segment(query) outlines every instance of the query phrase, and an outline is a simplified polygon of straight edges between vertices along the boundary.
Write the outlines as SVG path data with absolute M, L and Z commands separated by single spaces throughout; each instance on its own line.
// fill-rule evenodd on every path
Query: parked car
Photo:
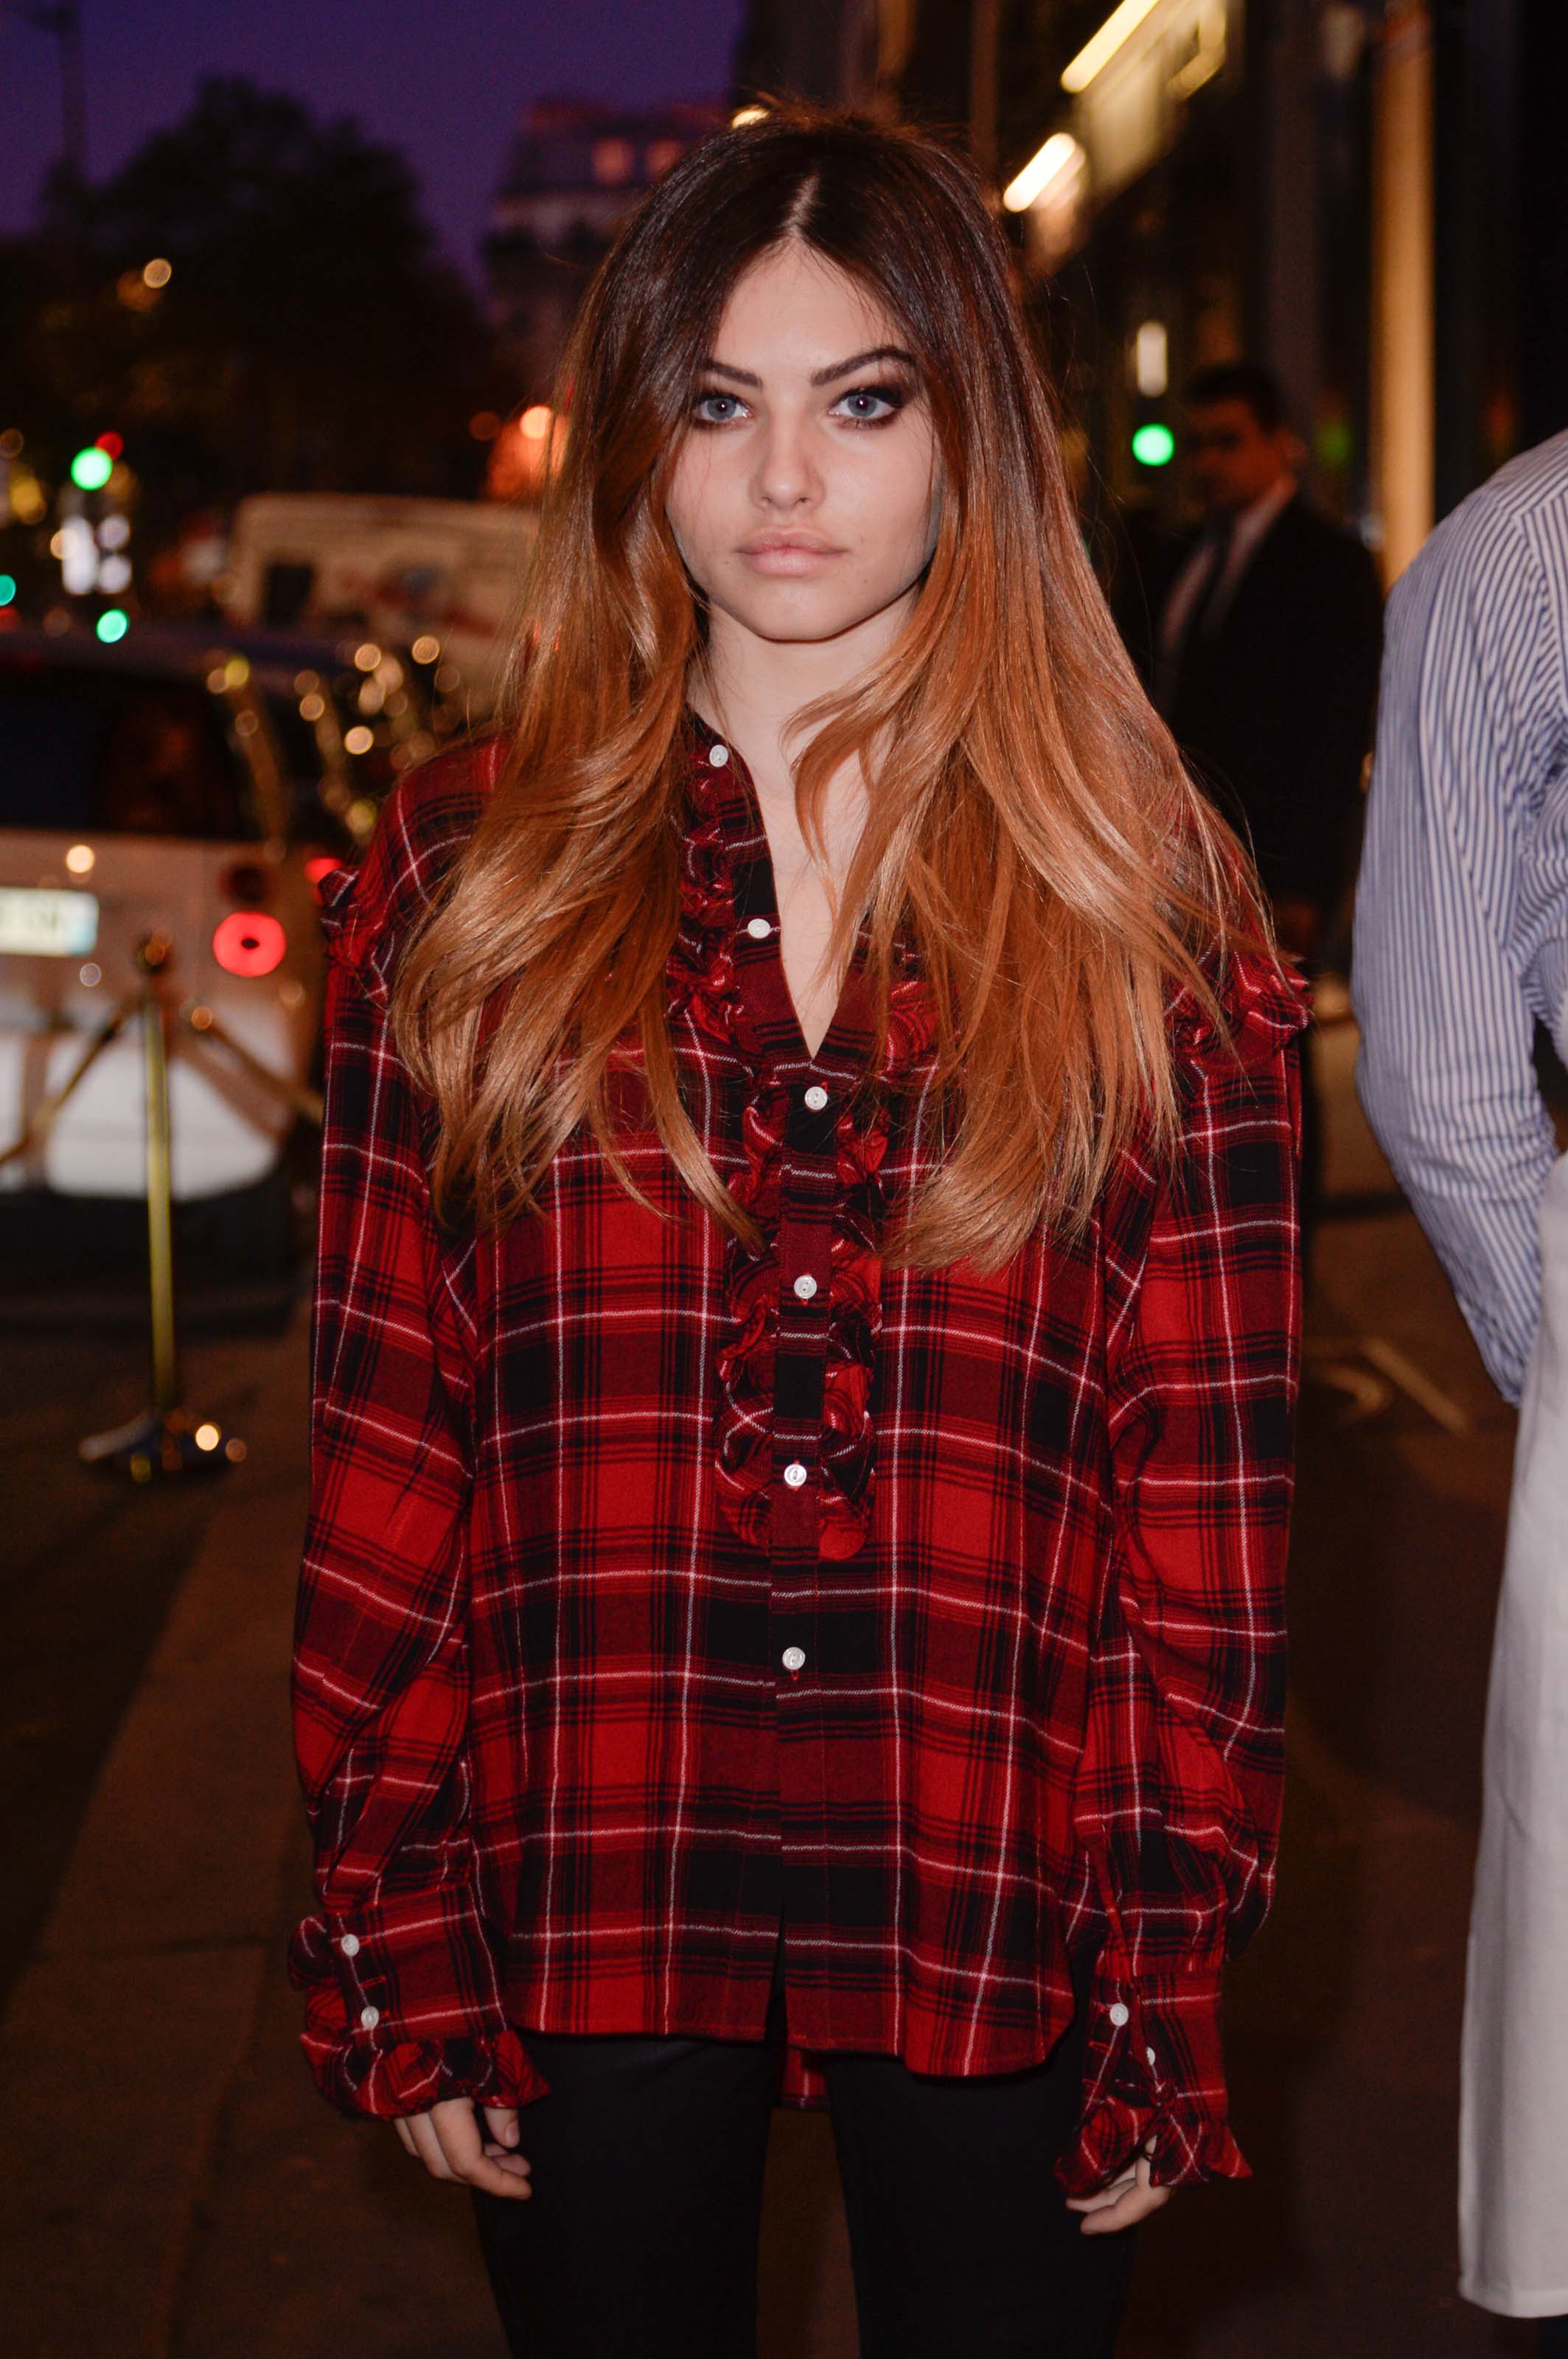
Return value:
M 336 632 L 352 623 L 366 638 L 428 669 L 440 720 L 466 728 L 493 712 L 517 627 L 527 560 L 538 530 L 538 508 L 506 502 L 317 493 L 253 495 L 236 508 L 224 575 L 224 609 L 235 626 Z
M 251 660 L 231 645 L 183 630 L 135 626 L 118 645 L 24 627 L 0 636 L 0 1147 L 21 1135 L 38 1106 L 58 1090 L 117 1003 L 138 987 L 137 946 L 153 932 L 171 940 L 170 993 L 204 1029 L 177 1023 L 170 1076 L 173 1194 L 185 1201 L 286 1181 L 285 1151 L 298 1116 L 289 1094 L 309 1082 L 319 1038 L 323 960 L 307 841 L 299 825 L 288 766 Z M 145 1187 L 144 1053 L 134 1025 L 107 1049 L 23 1157 L 0 1168 L 0 1186 L 97 1198 L 138 1196 Z M 251 1067 L 222 1043 L 225 1032 L 247 1053 Z
M 249 662 L 253 684 L 264 701 L 291 793 L 290 832 L 310 849 L 329 849 L 347 861 L 356 860 L 372 832 L 381 804 L 404 770 L 434 752 L 438 740 L 427 682 L 407 654 L 358 636 L 339 639 L 244 629 L 227 634 L 223 647 Z

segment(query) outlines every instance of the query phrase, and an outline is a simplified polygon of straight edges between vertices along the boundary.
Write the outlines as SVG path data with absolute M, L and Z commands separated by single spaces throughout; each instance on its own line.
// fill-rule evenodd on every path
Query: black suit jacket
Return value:
M 1360 541 L 1323 519 L 1298 495 L 1282 510 L 1255 551 L 1214 635 L 1187 647 L 1167 717 L 1182 751 L 1222 810 L 1253 848 L 1265 884 L 1275 896 L 1298 896 L 1331 911 L 1345 881 L 1364 757 L 1371 744 L 1381 647 L 1381 590 L 1373 560 Z M 1177 549 L 1149 606 L 1155 625 L 1193 542 Z M 1153 635 L 1145 648 L 1133 650 L 1152 669 Z

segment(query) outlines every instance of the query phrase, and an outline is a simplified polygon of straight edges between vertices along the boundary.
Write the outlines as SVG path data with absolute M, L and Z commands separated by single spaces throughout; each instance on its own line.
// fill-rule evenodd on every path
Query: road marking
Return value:
M 1359 1342 L 1363 1356 L 1379 1369 L 1444 1430 L 1456 1436 L 1466 1436 L 1475 1430 L 1471 1416 L 1392 1343 L 1378 1336 L 1364 1336 Z

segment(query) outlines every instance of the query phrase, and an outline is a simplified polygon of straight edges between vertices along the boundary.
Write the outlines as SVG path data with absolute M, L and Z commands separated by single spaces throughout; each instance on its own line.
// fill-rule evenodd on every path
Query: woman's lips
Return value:
M 755 570 L 766 574 L 785 576 L 808 574 L 817 571 L 844 552 L 832 545 L 821 542 L 769 539 L 744 544 L 738 553 Z

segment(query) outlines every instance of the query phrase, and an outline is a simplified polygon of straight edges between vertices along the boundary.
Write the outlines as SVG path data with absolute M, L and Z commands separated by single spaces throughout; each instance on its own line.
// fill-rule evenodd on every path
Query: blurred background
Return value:
M 588 0 L 563 10 L 471 5 L 2 0 L 0 71 L 0 1306 L 12 1477 L 0 1560 L 0 1743 L 14 1834 L 0 1908 L 0 2048 L 22 2097 L 27 2161 L 6 2220 L 15 2351 L 184 2354 L 496 2353 L 461 2207 L 416 2178 L 393 2140 L 330 2116 L 308 2089 L 280 1951 L 307 1874 L 282 1702 L 303 1492 L 303 1392 L 320 1059 L 319 889 L 359 854 L 398 775 L 494 710 L 539 500 L 569 429 L 550 408 L 555 365 L 580 293 L 629 205 L 705 132 L 787 92 L 931 125 L 967 148 L 993 196 L 1057 380 L 1085 532 L 1130 649 L 1192 760 L 1254 829 L 1283 932 L 1316 973 L 1312 1282 L 1293 1577 L 1292 1778 L 1279 1909 L 1236 1977 L 1230 2038 L 1238 2129 L 1257 2178 L 1185 2197 L 1146 2234 L 1127 2354 L 1384 2359 L 1528 2349 L 1518 2332 L 1458 2302 L 1453 2231 L 1457 2035 L 1484 1686 L 1514 1430 L 1356 1109 L 1347 960 L 1382 595 L 1442 516 L 1509 456 L 1568 425 L 1568 8 L 1549 0 Z M 828 2125 L 779 2114 L 770 2162 L 762 2344 L 769 2359 L 857 2348 Z M 1325 712 L 1316 842 L 1269 851 L 1269 793 Z M 1275 743 L 1226 684 L 1241 669 L 1289 726 Z

